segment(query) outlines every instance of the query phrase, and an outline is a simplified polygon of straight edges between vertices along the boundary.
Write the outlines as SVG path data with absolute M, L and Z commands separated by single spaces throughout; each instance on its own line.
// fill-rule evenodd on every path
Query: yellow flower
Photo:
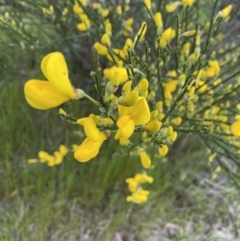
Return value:
M 135 175 L 134 180 L 136 180 L 139 184 L 147 182 L 149 183 L 153 183 L 154 180 L 153 177 L 149 176 L 145 173 L 139 173 Z
M 89 139 L 93 141 L 97 141 L 99 138 L 100 131 L 99 130 L 97 127 L 95 122 L 93 118 L 91 117 L 85 117 L 87 118 L 82 118 L 77 120 L 77 123 L 81 125 L 83 125 L 84 129 L 84 131 L 86 135 Z
M 194 2 L 194 0 L 182 0 L 182 4 L 185 6 L 192 6 Z
M 145 22 L 143 22 L 141 26 L 134 39 L 134 43 L 138 37 L 140 42 L 141 41 L 143 40 L 147 30 L 147 23 Z
M 140 159 L 143 167 L 147 169 L 151 166 L 151 160 L 145 151 L 140 151 Z
M 118 73 L 119 83 L 121 84 L 127 81 L 128 80 L 128 76 L 126 68 L 113 66 L 114 67 L 104 69 L 104 76 L 109 79 L 110 79 L 115 75 L 113 74 Z
M 177 117 L 171 120 L 171 122 L 175 125 L 177 126 L 181 124 L 182 122 L 182 118 L 181 117 Z
M 108 48 L 107 47 L 103 45 L 98 42 L 97 41 L 94 45 L 94 48 L 98 51 L 96 52 L 100 55 L 107 55 L 108 53 Z
M 93 141 L 89 138 L 87 137 L 79 147 L 74 151 L 74 155 L 75 159 L 81 162 L 85 162 L 88 161 L 96 156 L 99 152 L 99 150 L 102 144 L 107 138 L 106 134 L 102 132 L 100 132 L 98 136 L 98 137 L 97 141 Z
M 236 137 L 240 137 L 240 120 L 237 120 L 231 124 L 231 130 L 232 134 Z
M 147 79 L 146 78 L 142 78 L 144 79 L 141 79 L 137 86 L 138 92 L 139 90 L 139 93 L 145 92 L 148 88 L 149 87 L 149 83 Z
M 147 9 L 151 9 L 151 0 L 144 0 L 145 6 L 146 4 Z
M 125 96 L 125 94 L 130 92 L 131 91 L 132 81 L 128 81 L 123 85 L 122 90 L 122 95 Z
M 162 20 L 162 14 L 159 12 L 157 12 L 154 16 L 154 20 L 157 28 L 162 28 L 163 25 Z
M 185 32 L 181 35 L 187 37 L 188 37 L 192 36 L 196 34 L 196 30 L 190 30 Z
M 158 148 L 159 154 L 162 158 L 163 157 L 167 155 L 168 151 L 168 146 L 166 145 L 162 145 L 162 146 Z
M 30 158 L 32 159 L 28 159 L 27 162 L 30 164 L 37 163 L 38 161 L 38 159 L 34 158 Z
M 120 5 L 118 5 L 116 9 L 116 13 L 120 15 L 122 14 L 122 6 Z
M 128 107 L 120 105 L 118 107 L 119 115 L 120 117 L 117 122 L 117 127 L 118 125 L 119 129 L 115 136 L 116 141 L 117 140 L 122 137 L 126 139 L 130 138 L 134 131 L 135 126 L 138 125 L 142 125 L 147 123 L 150 119 L 150 113 L 149 109 L 148 104 L 145 98 L 141 97 L 139 97 L 139 98 L 135 105 Z
M 121 137 L 125 139 L 126 139 L 130 138 L 134 131 L 135 126 L 134 122 L 131 118 L 130 116 L 126 115 L 122 116 L 117 120 L 117 123 L 116 123 L 119 128 L 119 129 L 115 136 L 115 140 L 117 140 L 121 138 Z
M 82 21 L 82 22 L 77 25 L 77 28 L 81 31 L 85 31 L 90 28 L 91 24 L 90 20 L 86 14 L 81 14 L 80 17 Z
M 65 156 L 68 152 L 68 148 L 64 145 L 60 145 L 59 148 L 59 153 L 63 156 Z
M 165 6 L 166 11 L 170 13 L 175 11 L 178 7 L 179 5 L 180 7 L 181 3 L 180 1 L 178 1 L 170 3 Z
M 102 44 L 106 45 L 110 45 L 111 42 L 108 34 L 107 33 L 103 34 L 103 35 L 101 39 Z
M 119 103 L 122 104 L 129 106 L 133 106 L 137 101 L 139 97 L 138 91 L 137 90 L 133 90 L 125 94 L 122 98 L 120 97 L 119 99 Z
M 165 48 L 167 44 L 169 44 L 175 36 L 175 30 L 171 28 L 167 28 L 163 33 L 160 39 L 160 46 L 161 48 Z
M 212 77 L 217 76 L 220 72 L 220 68 L 219 64 L 217 60 L 216 60 L 209 61 L 209 67 L 206 69 L 205 74 L 207 77 Z
M 165 89 L 169 91 L 171 93 L 172 93 L 176 90 L 178 82 L 177 80 L 173 80 L 167 83 L 166 84 Z
M 226 18 L 228 17 L 232 9 L 232 5 L 228 5 L 228 6 L 219 12 L 219 16 L 225 19 Z
M 44 57 L 41 63 L 41 69 L 44 75 L 49 81 L 44 81 L 40 80 L 32 79 L 26 82 L 24 87 L 24 91 L 25 97 L 28 103 L 34 108 L 43 110 L 52 108 L 60 105 L 61 104 L 70 100 L 76 99 L 76 94 L 70 82 L 68 75 L 68 69 L 63 55 L 59 52 L 51 53 Z M 82 94 L 84 95 L 84 91 Z
M 163 123 L 159 121 L 155 119 L 156 120 L 153 120 L 147 123 L 145 128 L 149 131 L 152 132 L 156 132 L 161 128 L 162 124 Z
M 128 178 L 124 181 L 126 181 L 127 184 L 128 182 L 128 188 L 130 192 L 135 192 L 137 190 L 138 184 L 138 182 L 134 179 L 136 178 Z
M 81 14 L 85 12 L 83 10 L 76 2 L 73 7 L 73 11 L 78 14 Z
M 127 202 L 133 202 L 139 204 L 143 203 L 147 201 L 149 195 L 149 191 L 141 189 L 139 190 L 138 190 L 135 192 L 130 196 L 129 196 L 126 198 Z

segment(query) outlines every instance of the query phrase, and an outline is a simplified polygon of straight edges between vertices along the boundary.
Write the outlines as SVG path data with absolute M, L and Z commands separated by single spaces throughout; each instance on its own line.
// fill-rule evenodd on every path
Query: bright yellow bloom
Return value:
M 194 0 L 182 0 L 182 4 L 185 6 L 192 6 L 194 2 Z
M 134 39 L 134 40 L 138 38 L 139 38 L 139 41 L 142 41 L 143 40 L 147 30 L 147 23 L 145 22 L 143 22 L 141 26 Z
M 86 14 L 81 14 L 80 17 L 82 21 L 82 22 L 77 25 L 77 28 L 81 31 L 85 31 L 89 29 L 91 25 L 91 21 L 90 20 Z
M 167 155 L 168 151 L 168 146 L 166 145 L 162 145 L 162 146 L 158 148 L 159 154 L 162 158 L 163 157 Z
M 157 28 L 162 28 L 163 24 L 162 20 L 162 16 L 160 12 L 157 12 L 154 16 L 154 18 L 155 24 Z
M 77 120 L 77 123 L 81 125 L 83 125 L 84 129 L 84 131 L 86 135 L 89 139 L 93 141 L 97 141 L 99 138 L 100 131 L 99 130 L 97 127 L 95 122 L 93 118 L 91 117 L 85 117 L 87 118 L 82 118 Z
M 64 145 L 60 145 L 59 148 L 59 153 L 63 156 L 65 156 L 68 152 L 68 148 Z
M 135 126 L 140 125 L 146 124 L 150 119 L 150 113 L 149 109 L 148 104 L 145 98 L 141 97 L 139 97 L 139 98 L 135 105 L 128 107 L 120 105 L 118 107 L 119 115 L 120 117 L 117 122 L 117 127 L 118 125 L 119 129 L 115 136 L 116 140 L 122 137 L 126 139 L 130 138 L 134 131 Z
M 120 15 L 122 14 L 122 6 L 120 5 L 118 5 L 116 9 L 116 13 Z
M 137 86 L 138 87 L 138 91 L 141 93 L 146 91 L 148 89 L 149 85 L 149 83 L 147 79 L 146 78 L 142 78 L 144 79 L 141 79 Z
M 147 182 L 149 183 L 153 183 L 154 180 L 153 177 L 149 176 L 145 173 L 139 173 L 137 174 L 136 174 L 134 178 L 139 184 Z
M 107 138 L 106 134 L 100 131 L 97 141 L 93 141 L 87 137 L 79 147 L 75 150 L 74 155 L 75 159 L 81 162 L 85 162 L 88 161 L 96 156 L 99 152 L 99 150 L 102 144 Z
M 178 7 L 179 5 L 180 7 L 181 3 L 180 1 L 178 1 L 170 3 L 165 6 L 166 11 L 170 13 L 175 11 Z
M 172 120 L 171 122 L 175 125 L 177 126 L 181 124 L 182 120 L 182 118 L 181 117 L 177 117 L 173 119 Z
M 231 130 L 232 134 L 236 137 L 240 137 L 240 120 L 237 120 L 231 124 Z
M 228 5 L 228 6 L 219 12 L 219 16 L 225 19 L 226 18 L 228 17 L 232 9 L 232 5 Z
M 130 18 L 126 20 L 124 25 L 125 29 L 123 32 L 124 35 L 127 36 L 133 31 L 132 26 L 133 22 L 134 22 L 133 18 Z
M 172 143 L 173 142 L 176 140 L 177 136 L 177 132 L 175 131 L 168 137 L 168 141 L 169 139 Z
M 125 94 L 121 100 L 122 101 L 118 101 L 122 104 L 129 106 L 133 106 L 137 101 L 139 97 L 138 91 L 134 89 L 134 90 L 131 91 Z
M 133 202 L 139 204 L 146 202 L 148 200 L 149 192 L 149 191 L 141 189 L 135 192 L 130 196 L 129 196 L 126 198 L 127 202 Z
M 131 91 L 132 81 L 128 81 L 123 85 L 122 90 L 122 94 L 124 97 L 125 94 L 130 92 Z
M 51 53 L 44 57 L 41 63 L 41 69 L 44 75 L 48 80 L 48 81 L 39 80 L 33 79 L 26 82 L 24 87 L 24 91 L 25 97 L 28 103 L 34 108 L 43 110 L 52 108 L 60 105 L 61 104 L 70 100 L 76 99 L 76 94 L 70 82 L 68 74 L 68 69 L 63 55 L 59 52 Z M 84 95 L 84 91 L 82 94 Z
M 151 0 L 144 0 L 145 6 L 146 4 L 147 9 L 151 9 Z
M 165 48 L 167 44 L 169 44 L 175 36 L 175 30 L 171 28 L 167 28 L 163 33 L 160 39 L 160 46 L 161 48 Z
M 153 120 L 147 123 L 145 128 L 147 128 L 145 129 L 151 132 L 156 132 L 161 128 L 162 124 L 163 123 L 159 121 L 155 119 L 156 120 Z
M 185 43 L 183 46 L 182 53 L 186 56 L 190 55 L 189 54 L 190 48 L 191 46 L 189 42 Z
M 166 84 L 165 89 L 169 91 L 171 93 L 172 93 L 176 90 L 178 82 L 177 80 L 173 80 L 167 83 Z
M 207 77 L 212 77 L 217 76 L 220 72 L 220 68 L 219 64 L 217 60 L 216 60 L 209 61 L 209 67 L 206 69 L 205 74 Z
M 151 165 L 151 160 L 145 151 L 140 151 L 140 158 L 142 165 L 145 169 L 148 169 Z
M 96 49 L 98 54 L 101 55 L 107 55 L 108 53 L 108 51 L 107 47 L 97 42 L 94 44 L 94 48 Z
M 128 188 L 130 192 L 135 192 L 137 190 L 138 184 L 137 180 L 134 179 L 136 178 L 127 178 L 126 181 L 127 184 L 128 182 Z
M 34 158 L 30 158 L 32 159 L 28 159 L 27 162 L 30 164 L 37 163 L 38 161 L 38 159 Z
M 196 30 L 190 30 L 185 32 L 181 35 L 187 37 L 188 37 L 192 36 L 196 34 Z
M 101 41 L 103 45 L 108 45 L 109 46 L 111 42 L 108 34 L 106 33 L 102 36 Z
M 113 66 L 114 67 L 104 69 L 104 76 L 109 79 L 111 79 L 115 73 L 118 73 L 119 83 L 121 84 L 127 81 L 128 80 L 128 76 L 126 68 Z
M 135 125 L 133 120 L 127 115 L 123 115 L 125 116 L 121 116 L 117 121 L 117 125 L 119 128 L 119 129 L 115 136 L 115 140 L 117 140 L 122 137 L 125 139 L 126 139 L 130 138 L 134 131 Z
M 81 14 L 85 12 L 83 10 L 76 2 L 73 7 L 73 11 L 78 14 Z
M 107 9 L 101 9 L 100 12 L 102 16 L 103 17 L 107 17 L 109 14 L 109 10 Z

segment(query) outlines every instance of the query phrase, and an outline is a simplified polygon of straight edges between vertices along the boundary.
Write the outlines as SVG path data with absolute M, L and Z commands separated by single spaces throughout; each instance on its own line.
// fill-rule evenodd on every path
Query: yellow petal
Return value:
M 61 104 L 71 99 L 66 95 L 61 92 L 54 87 L 51 83 L 47 81 L 35 80 L 30 80 L 25 83 L 24 90 L 25 97 L 28 103 L 28 104 L 37 109 L 43 110 L 48 109 L 59 106 Z
M 107 47 L 97 42 L 94 44 L 95 49 L 96 49 L 98 54 L 101 55 L 107 55 L 108 54 L 108 50 Z
M 139 97 L 138 92 L 137 90 L 133 90 L 130 92 L 125 94 L 125 95 L 122 100 L 124 104 L 128 105 L 129 106 L 133 106 L 137 101 Z
M 156 132 L 161 128 L 162 124 L 163 123 L 157 120 L 154 120 L 149 122 L 146 124 L 146 129 L 151 132 Z
M 111 79 L 115 73 L 119 73 L 118 74 L 119 83 L 121 84 L 127 81 L 128 80 L 128 76 L 126 68 L 113 66 L 112 68 L 108 68 L 104 69 L 104 76 L 109 79 Z
M 134 131 L 135 125 L 133 120 L 128 116 L 122 116 L 118 119 L 117 124 L 118 128 L 119 127 L 121 135 L 118 134 L 120 133 L 117 133 L 118 135 L 115 136 L 115 139 L 119 139 L 120 137 L 124 137 L 122 138 L 126 139 L 130 138 Z
M 225 18 L 227 18 L 229 15 L 232 9 L 232 5 L 229 5 L 221 11 L 220 10 L 220 14 L 219 12 L 220 17 Z
M 192 6 L 194 2 L 194 0 L 182 0 L 182 2 L 185 7 L 188 6 Z
M 162 145 L 162 146 L 158 148 L 159 154 L 162 158 L 163 157 L 167 155 L 168 151 L 168 146 L 166 145 Z
M 143 167 L 147 169 L 151 166 L 151 160 L 145 151 L 141 151 L 140 153 L 140 157 L 141 161 Z
M 181 2 L 178 1 L 170 3 L 165 6 L 166 11 L 170 13 L 175 11 L 178 7 L 179 6 L 181 5 Z
M 146 99 L 142 97 L 139 97 L 139 98 L 135 105 L 131 106 L 132 107 L 127 107 L 120 105 L 118 107 L 119 115 L 121 116 L 125 115 L 129 115 L 136 125 L 142 125 L 147 123 L 150 119 L 150 111 Z
M 234 122 L 231 124 L 231 130 L 232 134 L 236 137 L 240 137 L 240 120 L 238 120 Z
M 99 137 L 100 132 L 95 123 L 93 119 L 94 118 L 89 117 L 87 118 L 85 118 L 84 122 L 83 126 L 84 124 L 84 131 L 86 135 L 89 139 L 93 141 L 97 141 Z
M 59 52 L 53 52 L 44 57 L 41 63 L 41 68 L 43 73 L 50 83 L 60 92 L 69 97 L 69 99 L 74 99 L 75 95 L 74 90 L 70 82 L 69 78 L 67 65 L 64 56 Z
M 63 156 L 65 156 L 68 152 L 68 148 L 64 145 L 60 145 L 59 148 L 59 153 Z
M 107 139 L 105 134 L 102 132 L 100 132 L 98 139 L 96 142 L 93 141 L 88 138 L 86 138 L 80 146 L 75 150 L 74 154 L 74 158 L 79 161 L 81 162 L 85 162 L 88 161 L 96 156 L 99 152 L 99 150 L 103 142 L 103 141 Z
M 171 93 L 172 93 L 176 90 L 178 82 L 177 80 L 173 80 L 167 83 L 166 84 L 165 89 L 166 87 L 166 91 L 167 90 Z

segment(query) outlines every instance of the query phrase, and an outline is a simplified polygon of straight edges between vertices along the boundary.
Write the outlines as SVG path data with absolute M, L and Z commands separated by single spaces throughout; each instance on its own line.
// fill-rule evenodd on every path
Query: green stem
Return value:
M 87 94 L 85 93 L 84 97 L 85 97 L 95 104 L 95 105 L 100 106 L 101 106 L 100 102 L 97 101 Z

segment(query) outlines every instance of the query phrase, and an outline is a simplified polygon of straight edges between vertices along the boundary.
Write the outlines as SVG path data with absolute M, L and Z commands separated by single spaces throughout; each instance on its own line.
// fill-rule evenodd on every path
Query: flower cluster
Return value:
M 53 155 L 50 154 L 45 151 L 41 150 L 38 154 L 38 158 L 30 159 L 28 159 L 28 163 L 37 163 L 35 162 L 47 163 L 48 166 L 51 167 L 58 165 L 60 165 L 63 161 L 64 157 L 66 156 L 69 151 L 67 147 L 64 145 L 60 145 L 58 150 L 53 153 Z
M 124 5 L 113 6 L 106 2 L 92 3 L 85 1 L 80 1 L 73 6 L 73 10 L 80 20 L 76 27 L 82 32 L 87 32 L 94 42 L 92 52 L 94 69 L 91 73 L 98 95 L 98 100 L 94 99 L 83 90 L 73 87 L 69 79 L 68 69 L 63 54 L 59 52 L 50 53 L 42 60 L 41 69 L 47 81 L 33 79 L 26 82 L 24 89 L 26 100 L 32 107 L 43 110 L 55 107 L 67 101 L 87 98 L 99 108 L 99 113 L 88 113 L 88 116 L 76 118 L 61 110 L 59 115 L 67 121 L 82 126 L 86 138 L 74 151 L 74 158 L 81 162 L 86 162 L 97 156 L 104 141 L 111 139 L 116 141 L 121 149 L 118 155 L 130 154 L 139 156 L 144 172 L 126 180 L 131 194 L 126 200 L 140 204 L 148 200 L 149 191 L 142 189 L 143 182 L 153 183 L 153 178 L 146 174 L 153 162 L 166 156 L 172 143 L 176 140 L 178 135 L 191 134 L 195 133 L 202 142 L 209 157 L 213 156 L 223 168 L 228 169 L 221 162 L 219 157 L 226 156 L 237 162 L 240 153 L 239 148 L 240 127 L 239 106 L 237 99 L 240 85 L 239 72 L 235 70 L 239 57 L 239 45 L 220 44 L 223 37 L 221 30 L 223 23 L 229 20 L 232 4 L 217 12 L 217 0 L 215 0 L 210 21 L 204 22 L 198 22 L 199 5 L 193 0 L 185 0 L 172 2 L 158 8 L 149 0 L 144 0 L 141 12 L 144 20 L 139 23 L 129 16 L 130 6 L 127 0 Z M 109 65 L 102 70 L 99 59 L 103 59 Z M 159 154 L 157 158 L 152 159 L 154 150 Z M 96 20 L 101 24 L 96 27 Z
M 131 193 L 132 193 L 131 196 L 127 196 L 126 200 L 129 202 L 133 202 L 139 204 L 140 204 L 147 201 L 149 195 L 149 191 L 147 190 L 142 189 L 142 184 L 145 183 L 150 183 L 150 185 L 153 181 L 153 177 L 149 176 L 145 173 L 138 173 L 132 178 L 127 178 L 126 181 L 127 185 L 128 183 L 128 188 Z

